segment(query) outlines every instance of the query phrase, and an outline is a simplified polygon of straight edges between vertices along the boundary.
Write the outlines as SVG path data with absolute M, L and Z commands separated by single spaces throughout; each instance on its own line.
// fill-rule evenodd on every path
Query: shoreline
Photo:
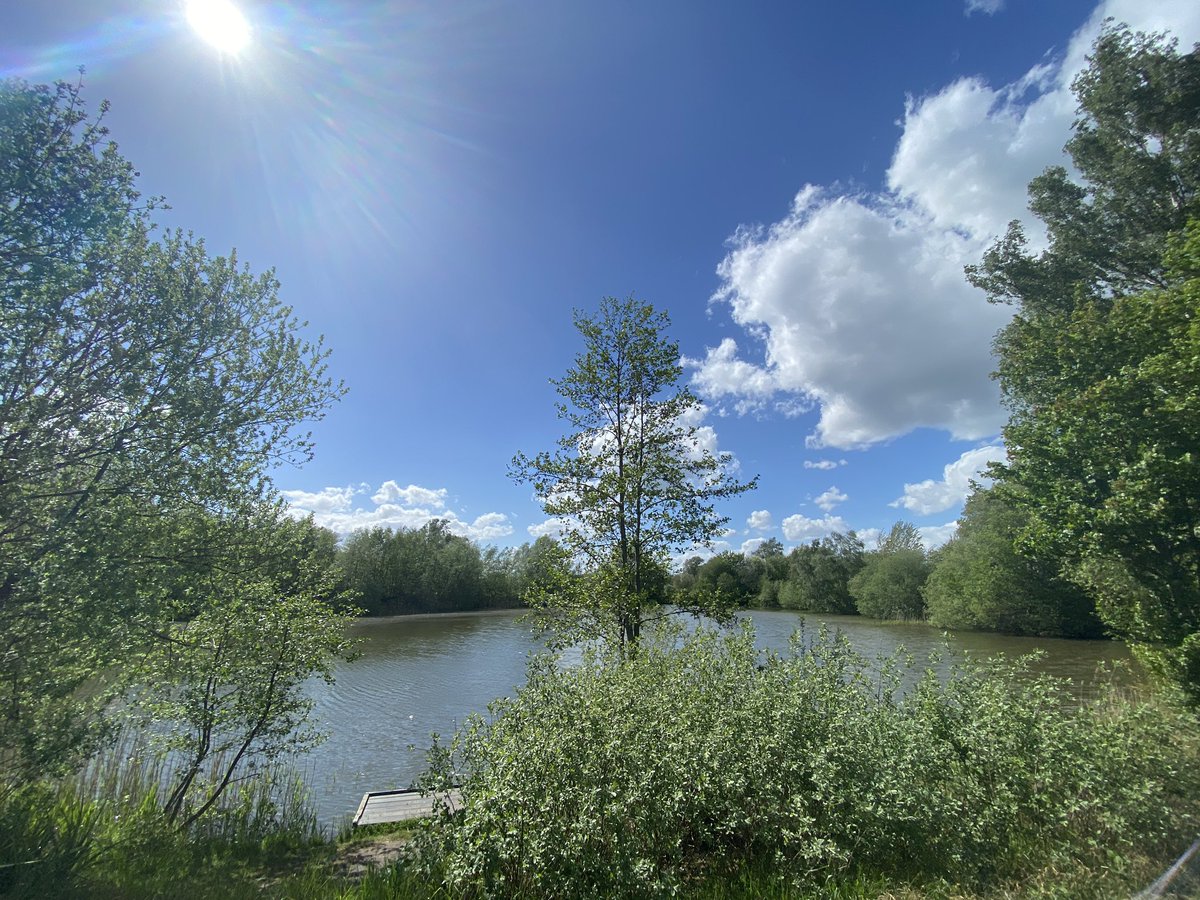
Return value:
M 382 623 L 406 620 L 422 620 L 468 616 L 497 616 L 530 611 L 527 607 L 515 607 L 511 608 L 493 608 L 474 610 L 465 610 L 431 613 L 418 613 L 396 614 L 384 616 L 362 616 L 354 619 L 351 623 L 351 627 L 366 623 Z

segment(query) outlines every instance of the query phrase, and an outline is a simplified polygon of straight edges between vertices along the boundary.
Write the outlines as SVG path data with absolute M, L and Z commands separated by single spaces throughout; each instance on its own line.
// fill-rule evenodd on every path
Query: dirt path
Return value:
M 372 869 L 386 866 L 403 856 L 412 838 L 408 835 L 385 835 L 353 843 L 340 849 L 334 859 L 333 864 L 334 871 L 347 878 L 361 878 Z

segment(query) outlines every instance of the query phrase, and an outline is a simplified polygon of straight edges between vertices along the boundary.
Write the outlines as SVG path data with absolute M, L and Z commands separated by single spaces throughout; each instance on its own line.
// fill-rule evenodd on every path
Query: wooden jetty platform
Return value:
M 445 799 L 455 812 L 463 807 L 461 793 L 456 789 L 437 795 L 432 794 L 424 796 L 416 789 L 406 789 L 365 793 L 352 820 L 351 825 L 356 826 L 389 823 L 421 818 L 432 815 L 435 805 L 439 799 Z

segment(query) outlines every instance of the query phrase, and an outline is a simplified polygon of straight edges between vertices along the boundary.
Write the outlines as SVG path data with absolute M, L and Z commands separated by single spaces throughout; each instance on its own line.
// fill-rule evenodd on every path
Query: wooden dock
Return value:
M 445 799 L 452 810 L 456 811 L 462 808 L 462 796 L 456 788 L 443 794 L 423 796 L 415 789 L 375 792 L 369 792 L 364 795 L 352 820 L 352 826 L 356 826 L 390 823 L 422 818 L 432 815 L 438 799 Z

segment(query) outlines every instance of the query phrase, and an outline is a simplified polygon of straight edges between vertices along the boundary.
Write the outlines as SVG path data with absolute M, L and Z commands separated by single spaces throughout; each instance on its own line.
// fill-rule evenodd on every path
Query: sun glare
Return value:
M 249 43 L 251 34 L 248 22 L 236 6 L 229 0 L 186 0 L 186 16 L 189 23 L 198 35 L 222 53 L 236 54 Z

